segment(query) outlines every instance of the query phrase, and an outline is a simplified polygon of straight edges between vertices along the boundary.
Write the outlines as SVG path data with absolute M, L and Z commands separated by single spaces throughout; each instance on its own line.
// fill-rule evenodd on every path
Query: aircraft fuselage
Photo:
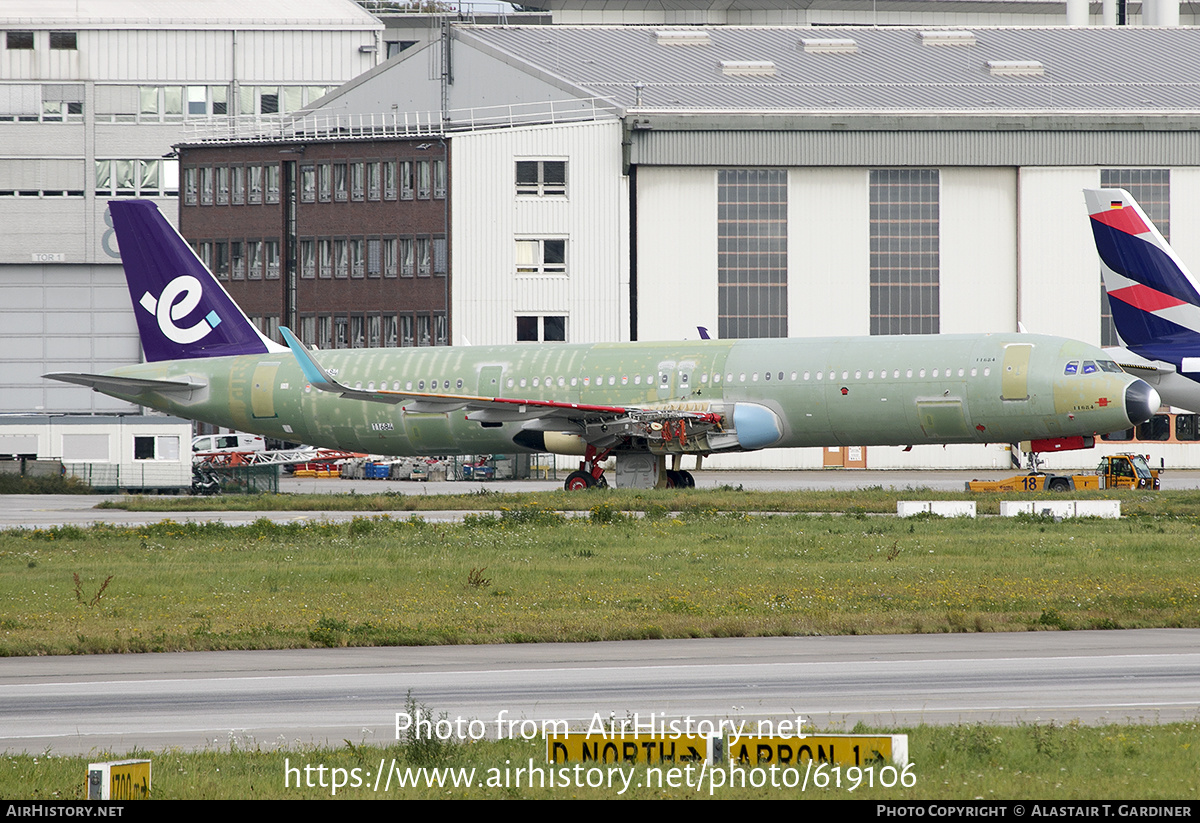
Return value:
M 722 414 L 733 435 L 698 439 L 680 450 L 703 453 L 769 447 L 943 443 L 988 443 L 1097 434 L 1128 428 L 1145 408 L 1127 408 L 1127 393 L 1137 381 L 1118 371 L 1067 366 L 1109 360 L 1100 349 L 1075 341 L 1040 335 L 995 334 L 833 338 L 331 350 L 319 352 L 321 365 L 343 385 L 361 389 L 516 398 L 611 406 L 668 407 Z M 576 421 L 541 421 L 516 409 L 507 419 L 469 419 L 464 410 L 414 411 L 412 402 L 391 404 L 350 399 L 313 389 L 289 352 L 162 361 L 117 369 L 108 374 L 145 379 L 186 379 L 203 386 L 186 393 L 111 393 L 138 404 L 221 426 L 314 445 L 393 455 L 452 455 L 544 450 L 574 452 L 556 433 L 582 434 L 589 424 L 585 413 Z M 738 409 L 769 410 L 770 415 L 746 416 L 735 426 Z M 544 442 L 521 434 L 532 431 L 547 435 Z M 663 453 L 672 447 L 650 443 L 649 450 Z

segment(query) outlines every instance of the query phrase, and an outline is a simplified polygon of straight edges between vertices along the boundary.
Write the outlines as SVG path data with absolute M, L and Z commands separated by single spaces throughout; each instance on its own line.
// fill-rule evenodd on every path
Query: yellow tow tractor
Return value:
M 966 485 L 967 490 L 974 492 L 1028 492 L 1041 491 L 1064 492 L 1076 490 L 1120 489 L 1160 489 L 1160 470 L 1151 469 L 1141 454 L 1123 453 L 1102 458 L 1097 470 L 1090 474 L 1062 475 L 1038 471 L 997 481 L 971 480 Z

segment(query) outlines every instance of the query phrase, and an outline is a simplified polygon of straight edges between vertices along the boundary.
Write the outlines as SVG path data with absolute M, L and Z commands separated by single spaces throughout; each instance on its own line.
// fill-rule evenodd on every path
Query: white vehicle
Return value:
M 192 453 L 237 452 L 266 451 L 266 445 L 265 438 L 258 435 L 239 433 L 231 433 L 227 434 L 205 435 L 195 437 L 192 442 Z

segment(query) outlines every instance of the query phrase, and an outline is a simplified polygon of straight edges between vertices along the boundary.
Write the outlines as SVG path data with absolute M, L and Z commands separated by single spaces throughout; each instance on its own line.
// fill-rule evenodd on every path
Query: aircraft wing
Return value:
M 309 350 L 286 327 L 280 327 L 280 331 L 299 363 L 307 381 L 316 389 L 339 394 L 343 398 L 402 406 L 404 411 L 419 413 L 438 413 L 465 410 L 469 419 L 480 422 L 501 423 L 544 419 L 545 423 L 535 428 L 562 431 L 574 429 L 582 431 L 591 423 L 626 420 L 653 427 L 657 431 L 675 421 L 685 421 L 721 431 L 723 415 L 710 412 L 647 407 L 634 407 L 581 404 L 539 399 L 530 399 L 427 392 L 372 390 L 346 386 L 334 379 Z
M 119 394 L 137 394 L 149 391 L 164 393 L 187 393 L 204 387 L 206 383 L 189 380 L 160 380 L 87 373 L 48 373 L 42 377 L 85 386 L 101 392 L 115 392 Z

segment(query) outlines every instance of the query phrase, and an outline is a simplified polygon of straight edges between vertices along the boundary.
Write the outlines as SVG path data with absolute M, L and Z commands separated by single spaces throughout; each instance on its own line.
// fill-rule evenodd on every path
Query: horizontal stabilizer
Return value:
M 96 391 L 123 394 L 139 394 L 144 392 L 175 393 L 187 393 L 207 386 L 204 382 L 188 380 L 160 380 L 87 373 L 48 373 L 42 377 L 89 387 Z

